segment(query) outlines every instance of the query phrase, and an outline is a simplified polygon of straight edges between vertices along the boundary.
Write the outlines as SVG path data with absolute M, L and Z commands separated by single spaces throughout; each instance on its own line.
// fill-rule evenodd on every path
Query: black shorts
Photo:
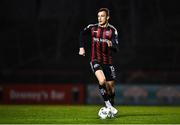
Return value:
M 109 64 L 105 65 L 107 64 L 100 64 L 96 61 L 92 61 L 94 62 L 90 62 L 90 65 L 93 72 L 94 73 L 98 70 L 102 70 L 105 76 L 106 80 L 106 81 L 110 81 L 115 80 L 116 76 L 115 71 L 115 69 L 113 65 Z

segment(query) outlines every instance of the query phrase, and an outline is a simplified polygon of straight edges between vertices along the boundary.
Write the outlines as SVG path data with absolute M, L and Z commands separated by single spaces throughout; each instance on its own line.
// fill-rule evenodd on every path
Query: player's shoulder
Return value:
M 109 24 L 108 25 L 109 27 L 116 31 L 118 30 L 113 26 L 114 25 Z
M 113 28 L 114 33 L 117 35 L 118 35 L 118 31 L 117 30 L 113 25 L 109 24 L 108 25 L 112 30 Z
M 94 24 L 90 24 L 86 27 L 89 28 L 93 27 L 98 26 L 98 23 Z

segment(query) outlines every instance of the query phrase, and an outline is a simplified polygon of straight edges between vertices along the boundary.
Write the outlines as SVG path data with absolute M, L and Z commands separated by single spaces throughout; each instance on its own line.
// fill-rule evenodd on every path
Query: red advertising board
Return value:
M 8 104 L 14 103 L 15 104 L 83 104 L 85 99 L 84 98 L 84 86 L 81 84 L 11 84 L 7 85 L 3 85 L 2 94 L 2 102 Z

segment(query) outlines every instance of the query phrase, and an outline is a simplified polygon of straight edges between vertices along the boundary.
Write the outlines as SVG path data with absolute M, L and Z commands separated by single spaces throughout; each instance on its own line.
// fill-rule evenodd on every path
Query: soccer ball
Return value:
M 98 115 L 101 119 L 106 119 L 106 118 L 111 116 L 111 112 L 109 108 L 103 107 L 99 110 Z

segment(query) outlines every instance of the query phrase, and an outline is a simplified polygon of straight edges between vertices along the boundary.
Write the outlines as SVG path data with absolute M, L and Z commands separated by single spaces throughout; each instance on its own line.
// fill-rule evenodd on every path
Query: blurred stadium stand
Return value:
M 110 23 L 114 25 L 119 31 L 120 46 L 120 50 L 118 54 L 114 55 L 114 62 L 117 68 L 117 79 L 124 84 L 129 83 L 137 83 L 147 84 L 145 83 L 156 84 L 179 84 L 180 80 L 180 31 L 180 20 L 179 7 L 176 0 L 169 1 L 159 0 L 150 0 L 146 1 L 142 0 L 117 0 L 111 1 L 93 0 L 89 1 L 85 0 L 74 1 L 70 0 L 63 1 L 55 0 L 27 0 L 29 1 L 20 0 L 16 1 L 12 0 L 2 0 L 0 6 L 1 10 L 0 15 L 0 36 L 0 56 L 0 83 L 48 83 L 52 82 L 57 83 L 67 83 L 65 82 L 82 83 L 86 84 L 95 80 L 91 73 L 88 60 L 88 57 L 83 58 L 78 56 L 78 39 L 80 30 L 90 23 L 96 22 L 96 12 L 99 7 L 108 7 L 111 11 L 111 18 Z

